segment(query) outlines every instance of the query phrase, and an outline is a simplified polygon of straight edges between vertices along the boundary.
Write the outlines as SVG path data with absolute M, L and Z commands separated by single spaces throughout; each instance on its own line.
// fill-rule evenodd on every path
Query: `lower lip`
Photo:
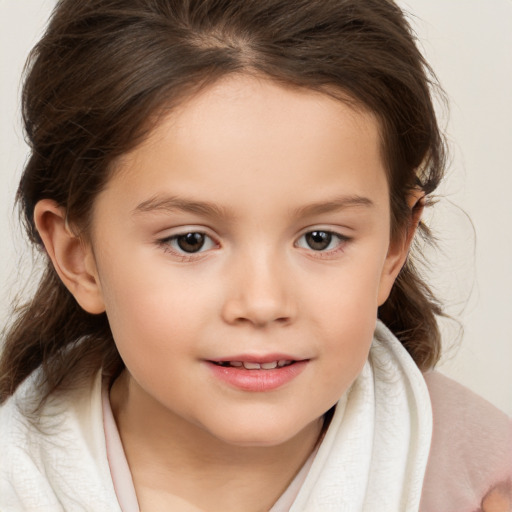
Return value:
M 244 368 L 220 366 L 211 362 L 207 363 L 215 377 L 231 386 L 244 391 L 257 392 L 265 392 L 274 390 L 283 386 L 291 381 L 301 373 L 306 367 L 308 361 L 306 360 L 293 363 L 293 364 L 279 368 L 268 370 L 248 370 Z

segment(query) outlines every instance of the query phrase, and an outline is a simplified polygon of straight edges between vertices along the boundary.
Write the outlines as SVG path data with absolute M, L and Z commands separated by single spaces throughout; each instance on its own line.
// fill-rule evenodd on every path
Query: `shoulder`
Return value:
M 101 375 L 97 375 L 94 379 L 79 388 L 51 396 L 35 414 L 34 407 L 37 401 L 38 372 L 27 379 L 10 399 L 0 407 L 0 510 L 55 511 L 66 510 L 71 502 L 74 510 L 87 510 L 91 505 L 90 496 L 97 496 L 98 504 L 95 510 L 117 510 L 111 506 L 114 492 L 104 483 L 110 481 L 103 429 L 101 401 Z M 88 495 L 88 501 L 81 500 Z
M 491 404 L 466 388 L 438 372 L 428 372 L 425 376 L 431 399 L 433 415 L 433 430 L 431 450 L 424 485 L 422 511 L 427 512 L 466 512 L 509 512 L 512 508 L 512 423 L 510 418 Z M 499 508 L 489 508 L 492 499 L 501 501 L 506 504 Z

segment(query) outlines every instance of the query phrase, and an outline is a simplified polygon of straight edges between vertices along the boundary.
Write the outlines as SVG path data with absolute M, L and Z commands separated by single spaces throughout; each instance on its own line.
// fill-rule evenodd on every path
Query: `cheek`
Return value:
M 326 318 L 326 325 L 334 325 L 338 322 L 348 325 L 355 325 L 368 323 L 369 319 L 375 320 L 377 314 L 378 298 L 382 269 L 382 260 L 377 257 L 358 254 L 343 262 L 339 267 L 328 273 L 318 281 L 316 286 L 309 286 L 308 295 L 309 308 Z
M 116 347 L 130 374 L 145 389 L 160 389 L 165 396 L 172 394 L 171 384 L 177 379 L 187 377 L 180 373 L 181 369 L 178 363 L 184 357 L 194 356 L 193 331 L 193 320 L 184 301 L 163 296 L 161 291 L 155 290 L 149 294 L 147 290 L 134 287 L 132 282 L 132 287 L 123 293 L 112 294 L 107 304 L 107 314 Z
M 309 309 L 316 312 L 318 336 L 322 344 L 322 352 L 329 362 L 325 368 L 326 374 L 326 381 L 339 384 L 338 390 L 344 391 L 359 374 L 367 358 L 373 337 L 377 316 L 377 303 L 380 275 L 380 259 L 361 259 L 341 270 L 329 282 L 324 283 L 324 292 L 320 293 L 317 288 L 309 297 Z
M 125 325 L 137 330 L 152 323 L 160 324 L 165 319 L 172 317 L 177 317 L 187 311 L 192 303 L 192 298 L 194 286 L 188 286 L 166 261 L 164 255 L 160 253 L 153 247 L 138 247 L 134 244 L 123 246 L 122 239 L 112 247 L 107 247 L 98 258 L 98 268 L 100 275 L 101 289 L 110 321 L 121 328 Z
M 326 333 L 325 337 L 324 352 L 332 361 L 331 369 L 335 375 L 340 373 L 340 369 L 346 375 L 356 376 L 366 361 L 373 337 L 376 323 L 376 313 L 372 310 L 361 310 L 347 310 L 338 312 L 338 320 L 331 325 L 330 332 Z
M 152 284 L 142 280 L 132 280 L 129 284 L 123 283 L 110 283 L 110 289 L 106 296 L 106 310 L 116 342 L 121 342 L 125 339 L 144 339 L 146 344 L 152 344 L 160 340 L 165 340 L 173 333 L 177 333 L 187 328 L 192 328 L 195 309 L 198 305 L 198 297 L 194 298 L 187 294 L 179 293 L 176 285 Z
M 142 353 L 145 359 L 168 360 L 174 355 L 184 351 L 202 340 L 205 329 L 212 320 L 215 302 L 212 298 L 215 293 L 213 280 L 193 279 L 183 273 L 173 271 L 170 265 L 161 263 L 157 260 L 150 264 L 126 265 L 118 259 L 111 260 L 117 264 L 103 270 L 104 277 L 102 288 L 107 314 L 115 342 L 121 355 L 127 364 L 130 358 L 138 365 L 137 358 Z

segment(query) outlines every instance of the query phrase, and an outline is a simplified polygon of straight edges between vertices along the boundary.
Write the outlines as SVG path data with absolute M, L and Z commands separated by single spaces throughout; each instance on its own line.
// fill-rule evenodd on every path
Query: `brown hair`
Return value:
M 391 193 L 392 237 L 405 233 L 411 213 L 406 201 L 409 190 L 419 186 L 428 195 L 436 189 L 444 170 L 444 147 L 437 123 L 430 92 L 434 76 L 415 45 L 415 40 L 401 10 L 391 0 L 59 0 L 45 34 L 30 56 L 23 94 L 23 115 L 31 154 L 20 183 L 17 198 L 31 242 L 43 248 L 32 218 L 36 202 L 49 197 L 66 209 L 69 222 L 87 232 L 87 225 L 94 198 L 106 183 L 114 160 L 140 142 L 151 127 L 147 122 L 201 88 L 230 73 L 257 73 L 286 85 L 328 92 L 336 90 L 375 114 L 381 123 L 383 150 Z M 19 309 L 6 335 L 0 366 L 0 401 L 5 400 L 32 371 L 41 365 L 49 392 L 75 380 L 81 374 L 102 369 L 114 375 L 124 367 L 115 347 L 105 314 L 91 315 L 81 309 L 59 279 L 47 257 L 46 268 L 33 299 Z M 436 318 L 442 310 L 409 257 L 379 315 L 405 346 L 421 369 L 433 367 L 440 354 L 440 339 Z M 426 238 L 429 234 L 425 226 L 419 226 Z

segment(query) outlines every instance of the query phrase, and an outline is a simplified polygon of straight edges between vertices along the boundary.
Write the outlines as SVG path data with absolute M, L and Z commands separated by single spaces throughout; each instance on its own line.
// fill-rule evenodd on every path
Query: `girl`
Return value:
M 17 195 L 30 239 L 45 251 L 47 265 L 33 299 L 19 310 L 7 334 L 0 364 L 0 510 L 245 511 L 509 511 L 511 506 L 512 433 L 506 416 L 433 370 L 441 351 L 436 319 L 443 311 L 418 272 L 409 251 L 416 231 L 429 238 L 420 216 L 443 176 L 444 148 L 431 101 L 429 83 L 434 81 L 396 4 L 386 0 L 60 0 L 45 35 L 33 52 L 23 94 L 23 114 L 32 150 Z

